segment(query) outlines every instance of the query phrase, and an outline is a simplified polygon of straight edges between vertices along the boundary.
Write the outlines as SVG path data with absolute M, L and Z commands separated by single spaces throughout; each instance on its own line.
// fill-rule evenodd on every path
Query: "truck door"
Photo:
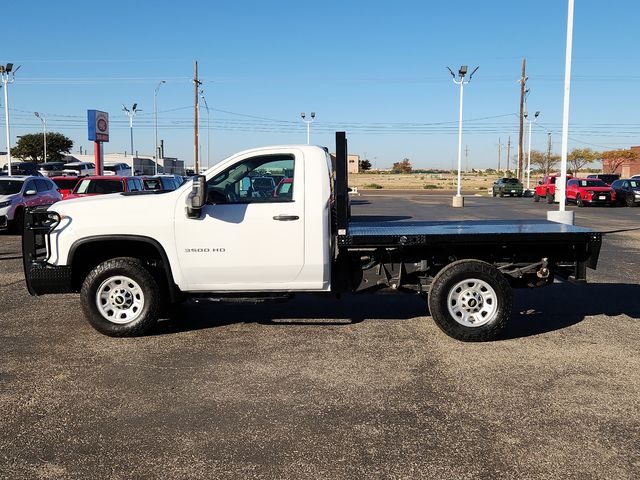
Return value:
M 207 181 L 207 202 L 199 219 L 188 219 L 184 213 L 176 212 L 176 245 L 183 277 L 191 290 L 273 290 L 295 288 L 295 281 L 304 265 L 304 173 L 301 154 L 293 150 L 288 153 L 277 152 L 245 157 L 212 174 Z M 272 175 L 286 176 L 292 184 L 286 195 L 276 191 Z

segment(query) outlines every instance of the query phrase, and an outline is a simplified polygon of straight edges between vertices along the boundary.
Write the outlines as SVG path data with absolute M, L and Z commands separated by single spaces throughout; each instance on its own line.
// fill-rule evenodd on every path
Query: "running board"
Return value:
M 236 304 L 249 304 L 272 303 L 284 302 L 290 300 L 293 296 L 293 294 L 263 294 L 249 295 L 245 293 L 239 293 L 237 294 L 220 294 L 216 296 L 209 294 L 191 294 L 189 298 L 192 301 L 196 303 L 213 303 Z

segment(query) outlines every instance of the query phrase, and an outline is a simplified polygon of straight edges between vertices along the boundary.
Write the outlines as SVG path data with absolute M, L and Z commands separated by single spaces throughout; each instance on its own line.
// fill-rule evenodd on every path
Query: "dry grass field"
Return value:
M 374 189 L 382 187 L 382 190 L 406 190 L 410 189 L 423 190 L 430 190 L 435 193 L 440 192 L 449 192 L 456 189 L 456 175 L 447 173 L 443 174 L 400 174 L 378 173 L 372 173 L 349 174 L 349 185 L 361 189 Z M 463 173 L 462 178 L 462 188 L 465 192 L 486 193 L 488 189 L 498 177 L 498 175 L 482 175 L 478 173 Z

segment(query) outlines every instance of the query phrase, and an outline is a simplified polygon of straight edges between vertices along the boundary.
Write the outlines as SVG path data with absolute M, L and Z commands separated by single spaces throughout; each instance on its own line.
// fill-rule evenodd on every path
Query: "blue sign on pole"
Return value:
M 96 110 L 88 110 L 88 140 L 98 142 L 109 142 L 109 122 L 108 113 Z

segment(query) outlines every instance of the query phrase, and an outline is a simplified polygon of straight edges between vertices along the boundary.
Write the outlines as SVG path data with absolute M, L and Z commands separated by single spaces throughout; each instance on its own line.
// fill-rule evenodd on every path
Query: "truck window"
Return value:
M 268 155 L 248 158 L 228 168 L 211 179 L 207 182 L 207 190 L 209 203 L 259 203 L 292 201 L 295 160 L 293 155 Z M 276 187 L 287 183 L 286 194 Z

